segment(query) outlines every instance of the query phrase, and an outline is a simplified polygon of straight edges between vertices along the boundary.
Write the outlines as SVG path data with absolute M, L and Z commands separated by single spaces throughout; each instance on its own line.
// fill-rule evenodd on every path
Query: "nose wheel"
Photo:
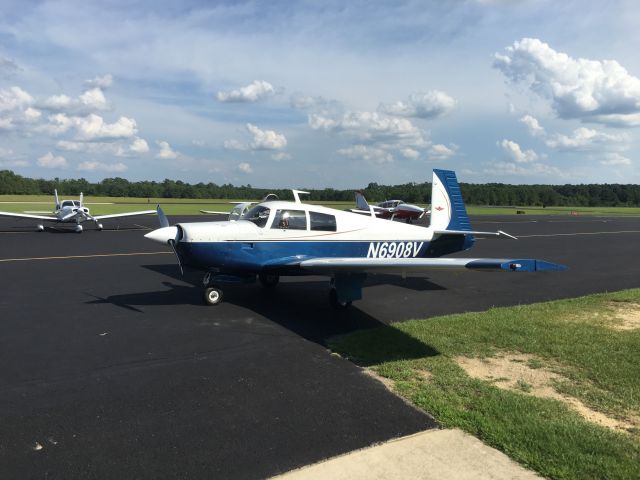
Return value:
M 207 305 L 215 306 L 221 303 L 223 299 L 223 293 L 221 289 L 217 287 L 207 287 L 204 291 L 204 300 Z

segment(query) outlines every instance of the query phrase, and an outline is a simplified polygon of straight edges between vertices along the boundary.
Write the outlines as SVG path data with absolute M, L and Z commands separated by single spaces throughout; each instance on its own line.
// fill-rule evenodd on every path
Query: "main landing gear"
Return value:
M 362 288 L 367 274 L 338 274 L 331 280 L 329 294 L 329 301 L 332 308 L 338 311 L 343 311 L 348 309 L 354 300 L 358 300 L 362 298 Z M 212 306 L 219 305 L 223 300 L 224 295 L 221 285 L 234 285 L 252 283 L 256 281 L 256 275 L 244 275 L 240 276 L 207 272 L 204 277 L 203 282 L 204 290 L 203 294 L 204 304 Z M 264 288 L 269 289 L 274 289 L 279 282 L 279 274 L 263 272 L 257 275 L 257 279 Z
M 211 287 L 205 288 L 204 293 L 204 300 L 207 305 L 215 306 L 221 303 L 223 299 L 223 293 L 221 289 L 217 287 Z
M 254 283 L 256 279 L 255 275 L 242 276 L 238 276 L 219 274 L 214 274 L 207 272 L 203 279 L 204 293 L 203 298 L 206 305 L 214 306 L 220 304 L 223 299 L 223 292 L 220 285 L 228 285 Z M 279 282 L 279 275 L 271 273 L 260 273 L 256 276 L 263 288 L 274 289 Z

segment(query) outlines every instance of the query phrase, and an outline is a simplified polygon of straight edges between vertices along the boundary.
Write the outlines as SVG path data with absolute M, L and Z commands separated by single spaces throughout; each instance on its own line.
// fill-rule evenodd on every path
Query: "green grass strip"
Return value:
M 444 316 L 421 320 L 414 320 L 374 329 L 359 331 L 331 342 L 333 350 L 393 381 L 395 391 L 432 415 L 445 427 L 461 428 L 507 454 L 517 461 L 547 477 L 561 479 L 623 479 L 640 478 L 640 431 L 633 429 L 626 431 L 613 430 L 587 421 L 564 402 L 529 395 L 530 385 L 522 384 L 519 391 L 499 389 L 489 381 L 469 377 L 455 361 L 455 357 L 485 358 L 509 351 L 531 355 L 530 368 L 546 368 L 563 376 L 566 380 L 555 385 L 556 390 L 575 397 L 592 409 L 616 419 L 640 418 L 640 329 L 620 330 L 620 311 L 628 309 L 640 309 L 640 289 L 625 291 L 509 308 L 495 308 L 486 312 Z

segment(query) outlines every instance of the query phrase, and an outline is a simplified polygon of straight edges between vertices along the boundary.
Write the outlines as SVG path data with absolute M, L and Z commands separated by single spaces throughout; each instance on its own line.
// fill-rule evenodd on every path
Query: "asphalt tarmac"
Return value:
M 200 274 L 188 273 L 182 278 L 170 251 L 143 238 L 146 229 L 156 227 L 156 217 L 128 219 L 117 228 L 98 232 L 88 227 L 81 235 L 59 228 L 36 234 L 25 221 L 0 219 L 0 478 L 262 478 L 369 445 L 436 426 L 432 419 L 404 403 L 350 362 L 327 352 L 326 341 L 333 335 L 408 319 L 560 298 L 640 286 L 640 217 L 480 217 L 471 221 L 476 230 L 505 230 L 520 240 L 479 240 L 474 248 L 460 256 L 539 258 L 568 265 L 567 272 L 518 273 L 438 272 L 402 279 L 383 275 L 369 277 L 362 301 L 356 303 L 347 315 L 333 313 L 328 304 L 328 279 L 319 277 L 287 278 L 272 292 L 255 285 L 227 288 L 222 306 L 205 307 L 201 301 Z M 424 346 L 424 354 L 438 354 Z

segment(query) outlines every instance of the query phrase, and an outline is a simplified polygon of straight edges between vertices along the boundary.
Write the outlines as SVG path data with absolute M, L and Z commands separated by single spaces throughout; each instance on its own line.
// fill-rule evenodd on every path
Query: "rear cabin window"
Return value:
M 302 230 L 307 230 L 307 220 L 305 211 L 293 210 L 277 210 L 274 219 L 271 229 L 277 229 Z
M 331 231 L 335 232 L 337 230 L 336 223 L 336 219 L 333 215 L 316 212 L 310 212 L 310 218 L 311 230 L 316 231 Z

